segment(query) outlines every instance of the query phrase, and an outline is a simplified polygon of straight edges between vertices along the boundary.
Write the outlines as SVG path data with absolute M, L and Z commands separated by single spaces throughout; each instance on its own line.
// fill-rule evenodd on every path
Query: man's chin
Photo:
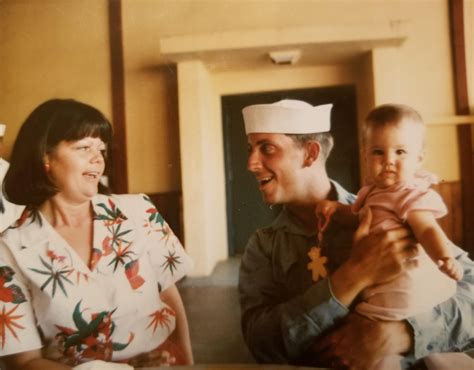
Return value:
M 270 207 L 274 205 L 280 204 L 281 203 L 276 197 L 272 196 L 266 196 L 263 194 L 262 193 L 262 198 L 263 202 L 267 204 Z

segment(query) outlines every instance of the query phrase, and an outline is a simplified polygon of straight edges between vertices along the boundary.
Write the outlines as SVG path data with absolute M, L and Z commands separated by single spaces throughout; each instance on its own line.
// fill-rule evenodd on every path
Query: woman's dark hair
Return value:
M 21 127 L 13 147 L 9 168 L 4 179 L 4 192 L 8 200 L 16 204 L 23 205 L 36 210 L 41 204 L 59 191 L 49 179 L 46 172 L 44 162 L 46 155 L 52 152 L 61 141 L 74 141 L 89 137 L 99 137 L 106 145 L 108 151 L 112 138 L 112 128 L 110 123 L 101 112 L 89 105 L 70 99 L 54 99 L 45 102 L 37 107 L 28 117 Z M 99 193 L 109 194 L 109 189 L 99 182 Z M 105 158 L 107 172 L 107 152 Z

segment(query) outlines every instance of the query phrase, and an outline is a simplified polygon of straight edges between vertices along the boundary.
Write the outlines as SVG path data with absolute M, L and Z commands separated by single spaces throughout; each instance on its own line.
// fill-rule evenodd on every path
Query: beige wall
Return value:
M 129 192 L 167 192 L 181 189 L 177 95 L 177 72 L 174 66 L 158 66 L 161 62 L 159 55 L 159 39 L 161 35 L 160 27 L 175 21 L 167 16 L 167 8 L 171 5 L 159 0 L 122 0 L 122 8 L 125 80 L 127 140 L 128 154 Z
M 151 193 L 181 190 L 181 179 L 178 112 L 177 98 L 176 71 L 175 67 L 160 67 L 152 69 L 133 69 L 126 62 L 126 130 L 129 185 L 129 192 L 140 192 Z
M 224 1 L 210 0 L 122 0 L 126 101 L 126 127 L 129 186 L 131 192 L 165 192 L 203 185 L 199 176 L 194 184 L 183 166 L 182 156 L 189 147 L 179 147 L 184 135 L 179 126 L 179 116 L 187 115 L 192 128 L 193 115 L 200 112 L 178 110 L 177 98 L 199 99 L 199 87 L 187 94 L 178 89 L 178 72 L 174 63 L 160 52 L 160 40 L 166 37 L 197 35 L 214 35 L 221 32 L 255 32 L 266 29 L 277 29 L 281 32 L 293 27 L 316 27 L 342 34 L 350 27 L 367 31 L 381 26 L 390 28 L 402 24 L 406 29 L 407 39 L 398 47 L 376 49 L 351 62 L 276 68 L 262 58 L 260 64 L 249 67 L 236 65 L 227 52 L 217 54 L 221 67 L 214 70 L 212 65 L 202 65 L 208 79 L 207 94 L 212 103 L 212 112 L 196 121 L 206 144 L 206 153 L 212 153 L 214 160 L 202 167 L 206 174 L 216 173 L 214 206 L 220 217 L 224 215 L 223 168 L 219 99 L 221 94 L 328 85 L 349 82 L 357 85 L 359 117 L 360 122 L 370 106 L 390 101 L 409 103 L 419 110 L 428 122 L 437 117 L 454 115 L 454 98 L 450 48 L 447 0 L 382 0 L 378 1 L 360 0 L 335 1 L 287 0 Z M 1 0 L 0 5 L 0 119 L 9 125 L 6 141 L 6 153 L 8 157 L 14 137 L 21 123 L 34 106 L 51 97 L 72 97 L 95 105 L 110 117 L 111 109 L 107 5 L 107 0 Z M 447 181 L 459 179 L 456 135 L 454 127 L 437 125 L 428 130 L 426 167 Z M 212 212 L 206 212 L 206 247 L 215 260 L 226 256 L 224 220 L 213 237 Z M 471 92 L 473 89 L 473 0 L 466 0 L 467 62 Z M 192 142 L 191 128 L 187 125 L 184 142 Z M 188 225 L 194 221 L 193 211 L 186 216 Z M 185 214 L 191 201 L 184 199 Z M 203 262 L 203 270 L 208 271 L 210 264 Z
M 340 1 L 336 2 L 280 1 L 274 6 L 275 2 L 266 0 L 249 2 L 218 1 L 123 0 L 124 44 L 126 79 L 126 105 L 129 181 L 130 191 L 156 192 L 178 190 L 181 186 L 177 112 L 176 104 L 176 69 L 156 66 L 162 61 L 159 48 L 160 37 L 198 33 L 203 34 L 221 31 L 255 30 L 277 26 L 281 28 L 308 25 L 332 26 L 345 25 L 367 25 L 398 20 L 409 23 L 411 31 L 408 39 L 398 51 L 390 74 L 384 69 L 378 74 L 390 82 L 393 70 L 397 72 L 396 88 L 388 83 L 384 88 L 384 97 L 375 102 L 395 99 L 412 104 L 426 117 L 454 114 L 449 40 L 447 2 L 443 0 L 419 1 Z M 6 156 L 8 157 L 17 128 L 34 106 L 51 97 L 73 97 L 93 104 L 110 116 L 110 87 L 106 0 L 85 0 L 80 2 L 71 0 L 5 0 L 0 3 L 0 119 L 9 125 L 6 141 Z M 455 152 L 456 142 L 450 128 L 438 128 L 429 135 L 428 143 L 437 149 L 428 155 L 427 166 L 434 170 L 441 156 L 446 163 L 457 163 Z M 470 88 L 472 90 L 472 13 L 472 0 L 466 0 L 466 23 Z M 439 170 L 441 177 L 450 180 L 460 178 L 455 165 L 449 165 Z M 440 152 L 435 138 L 441 134 L 449 139 L 449 144 Z
M 254 1 L 248 2 L 216 1 L 124 0 L 124 33 L 127 76 L 127 111 L 128 131 L 127 136 L 130 140 L 129 156 L 130 186 L 131 191 L 164 191 L 180 189 L 179 165 L 177 121 L 168 120 L 167 110 L 172 110 L 173 99 L 155 84 L 172 85 L 176 77 L 174 70 L 156 69 L 152 66 L 162 59 L 159 48 L 159 38 L 174 36 L 201 35 L 243 30 L 248 31 L 277 27 L 281 29 L 300 26 L 357 27 L 384 24 L 399 20 L 408 25 L 409 36 L 405 43 L 393 53 L 397 58 L 391 59 L 390 52 L 379 51 L 375 58 L 377 93 L 376 103 L 395 101 L 409 103 L 419 110 L 428 121 L 433 117 L 450 115 L 454 113 L 454 102 L 450 54 L 447 1 L 442 0 L 418 1 L 387 0 L 383 1 Z M 428 141 L 430 149 L 426 159 L 428 169 L 438 172 L 442 179 L 455 180 L 459 178 L 458 167 L 452 163 L 458 163 L 456 148 L 457 144 L 453 128 L 439 127 L 429 131 Z M 252 90 L 252 86 L 259 85 L 265 91 L 272 85 L 272 78 L 266 77 L 274 71 L 273 66 L 254 68 L 255 73 L 246 72 L 250 78 L 228 83 L 236 85 L 230 90 L 238 91 L 239 86 L 248 86 L 240 90 Z M 151 156 L 157 146 L 169 149 L 167 160 Z M 440 152 L 437 139 L 440 134 L 448 140 Z M 233 70 L 215 72 L 229 75 L 240 72 Z M 134 145 L 138 146 L 142 139 L 141 151 L 133 150 Z M 146 152 L 147 164 L 142 161 L 142 152 Z M 155 102 L 151 104 L 143 104 L 143 100 Z M 222 53 L 221 59 L 225 61 L 226 54 Z M 291 81 L 284 86 L 291 88 Z
M 194 102 L 189 108 L 196 112 L 182 111 L 180 92 L 180 120 L 187 122 L 186 126 L 188 130 L 194 121 L 200 134 L 205 130 L 212 132 L 217 129 L 222 138 L 222 126 L 218 113 L 212 103 L 203 98 L 213 94 L 218 98 L 223 95 L 230 94 L 334 85 L 351 83 L 356 84 L 358 93 L 365 96 L 358 98 L 359 117 L 364 117 L 371 105 L 395 101 L 413 105 L 427 118 L 453 114 L 453 101 L 451 69 L 449 36 L 444 35 L 437 40 L 439 48 L 417 59 L 414 55 L 414 49 L 422 51 L 427 42 L 425 28 L 435 28 L 448 29 L 448 24 L 446 3 L 439 2 L 429 9 L 415 7 L 420 14 L 430 14 L 430 21 L 414 22 L 409 19 L 409 30 L 406 41 L 399 47 L 374 48 L 368 55 L 344 64 L 304 67 L 274 66 L 269 63 L 267 67 L 260 65 L 250 68 L 239 69 L 234 59 L 240 56 L 225 43 L 233 44 L 228 32 L 222 39 L 208 34 L 201 34 L 195 41 L 205 46 L 202 52 L 192 55 L 196 60 L 179 64 L 191 63 L 199 67 L 193 72 L 186 68 L 187 81 L 179 82 L 178 91 L 187 90 L 186 100 Z M 225 199 L 214 194 L 210 189 L 222 182 L 222 168 L 218 176 L 207 176 L 206 166 L 216 149 L 218 157 L 223 158 L 223 147 L 217 141 L 214 148 L 207 148 L 205 155 L 199 155 L 199 144 L 195 154 L 188 157 L 182 152 L 185 235 L 187 245 L 196 241 L 200 254 L 192 253 L 195 246 L 191 246 L 190 254 L 201 263 L 193 273 L 197 275 L 205 274 L 210 271 L 201 264 L 212 262 L 206 266 L 214 265 L 223 251 L 222 244 L 226 239 L 220 239 L 221 243 L 204 243 L 205 238 L 225 227 L 210 229 L 216 219 L 225 212 Z M 434 149 L 427 155 L 427 168 L 437 171 L 442 180 L 458 180 L 459 169 L 451 164 L 458 162 L 454 127 L 437 127 L 430 128 L 428 138 L 429 146 Z M 228 56 L 230 68 L 213 67 L 211 52 L 205 49 L 211 47 L 214 39 L 218 50 L 223 48 L 222 59 Z M 168 48 L 179 47 L 194 51 L 200 49 L 189 42 L 188 36 L 167 41 Z M 198 191 L 202 200 L 213 199 L 214 213 L 209 215 L 192 197 Z M 427 65 L 432 65 L 431 60 L 436 60 L 436 65 L 441 67 L 439 79 L 426 72 Z M 189 130 L 181 133 L 181 144 L 189 142 L 195 134 Z M 333 26 L 334 34 L 346 35 L 345 25 Z M 195 89 L 195 80 L 202 80 L 205 75 L 204 89 Z M 202 111 L 217 112 L 213 115 L 209 113 L 204 121 L 200 115 Z M 357 29 L 365 37 L 367 25 L 363 25 Z M 213 89 L 208 84 L 208 78 L 213 79 Z M 202 176 L 206 176 L 206 187 L 202 183 Z M 200 219 L 200 224 L 192 223 L 196 218 Z M 191 175 L 199 167 L 199 174 Z M 251 30 L 245 34 L 251 39 Z M 441 130 L 443 137 L 435 134 Z M 182 78 L 178 67 L 178 78 Z M 210 60 L 206 68 L 204 62 Z M 220 60 L 218 65 L 226 64 Z M 201 135 L 196 135 L 198 142 Z M 187 166 L 193 170 L 187 171 Z
M 111 103 L 109 60 L 109 47 L 107 23 L 107 0 L 85 0 L 81 1 L 61 0 L 36 1 L 32 0 L 0 0 L 0 121 L 7 124 L 5 156 L 7 159 L 20 125 L 37 105 L 51 98 L 73 98 L 94 105 L 110 118 L 111 114 Z
M 201 61 L 188 61 L 178 64 L 179 87 L 185 87 L 179 90 L 180 136 L 183 177 L 182 186 L 183 192 L 185 240 L 187 251 L 195 262 L 194 275 L 206 275 L 211 273 L 217 261 L 227 258 L 228 254 L 227 241 L 227 230 L 225 200 L 225 182 L 223 158 L 222 126 L 219 119 L 220 115 L 219 100 L 212 83 L 211 75 Z

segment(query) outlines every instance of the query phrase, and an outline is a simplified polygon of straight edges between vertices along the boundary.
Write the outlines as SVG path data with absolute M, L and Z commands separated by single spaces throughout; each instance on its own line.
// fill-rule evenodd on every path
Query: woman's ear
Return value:
M 320 155 L 321 151 L 321 147 L 319 143 L 315 141 L 308 141 L 305 145 L 306 151 L 304 163 L 304 166 L 307 167 L 311 166 L 318 158 Z
M 43 158 L 43 165 L 46 173 L 48 173 L 50 169 L 50 160 L 48 155 L 46 153 Z

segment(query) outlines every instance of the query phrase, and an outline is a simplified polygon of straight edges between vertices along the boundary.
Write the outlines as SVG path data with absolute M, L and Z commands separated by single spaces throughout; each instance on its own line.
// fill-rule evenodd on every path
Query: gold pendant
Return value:
M 328 260 L 326 256 L 321 256 L 321 248 L 314 246 L 309 250 L 308 255 L 311 261 L 307 265 L 307 269 L 312 272 L 312 278 L 313 282 L 317 282 L 320 278 L 325 278 L 327 275 L 327 270 L 325 265 Z

